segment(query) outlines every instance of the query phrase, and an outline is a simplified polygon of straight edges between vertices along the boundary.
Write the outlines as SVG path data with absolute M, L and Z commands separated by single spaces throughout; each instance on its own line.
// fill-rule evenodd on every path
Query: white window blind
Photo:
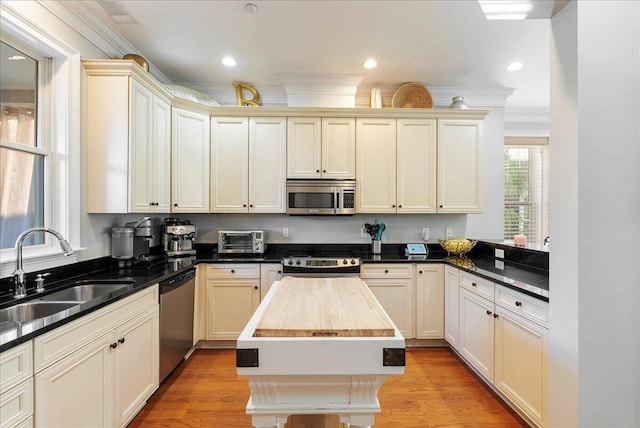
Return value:
M 542 245 L 545 237 L 548 236 L 548 137 L 506 137 L 505 141 L 504 154 L 504 180 L 505 190 L 504 219 L 504 240 L 513 241 L 515 235 L 525 235 L 529 244 Z

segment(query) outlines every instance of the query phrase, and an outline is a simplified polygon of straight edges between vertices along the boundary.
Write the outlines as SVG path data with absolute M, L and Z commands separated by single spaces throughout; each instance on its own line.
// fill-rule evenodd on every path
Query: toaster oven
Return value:
M 266 248 L 266 232 L 261 230 L 242 231 L 234 230 L 218 230 L 218 253 L 226 254 L 230 253 L 241 254 L 260 254 L 265 252 Z

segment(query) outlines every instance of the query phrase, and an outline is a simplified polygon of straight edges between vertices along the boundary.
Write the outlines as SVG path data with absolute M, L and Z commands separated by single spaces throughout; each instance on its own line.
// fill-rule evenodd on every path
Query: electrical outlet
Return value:
M 422 227 L 422 237 L 424 241 L 428 241 L 429 239 L 429 229 L 428 227 L 424 227 L 423 229 Z
M 448 227 L 446 228 L 445 229 L 445 237 L 447 238 L 451 238 L 452 236 L 452 228 Z
M 364 226 L 363 228 L 362 226 L 361 230 L 360 235 L 362 238 L 366 238 L 368 235 Z
M 286 228 L 282 228 L 282 237 L 287 238 L 289 237 L 289 232 L 288 228 L 284 227 Z

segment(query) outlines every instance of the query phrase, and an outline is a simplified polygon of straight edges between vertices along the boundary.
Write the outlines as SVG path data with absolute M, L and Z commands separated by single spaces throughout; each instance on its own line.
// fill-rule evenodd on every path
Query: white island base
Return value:
M 405 342 L 403 337 L 386 314 L 364 282 L 357 278 L 306 279 L 287 277 L 275 283 L 244 329 L 237 342 L 237 374 L 249 377 L 250 396 L 246 409 L 255 428 L 282 428 L 290 415 L 337 415 L 342 423 L 348 423 L 352 428 L 373 426 L 375 414 L 381 411 L 377 394 L 387 375 L 399 375 L 404 373 Z M 277 317 L 276 324 L 263 322 Z M 276 328 L 278 322 L 283 322 L 287 327 Z M 383 336 L 366 336 L 369 334 L 387 334 Z M 346 318 L 345 311 L 351 311 Z

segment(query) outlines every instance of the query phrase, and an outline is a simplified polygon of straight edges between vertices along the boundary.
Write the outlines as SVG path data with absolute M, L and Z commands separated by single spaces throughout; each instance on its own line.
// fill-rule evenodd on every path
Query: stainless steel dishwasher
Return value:
M 160 344 L 159 377 L 161 382 L 173 371 L 192 347 L 193 342 L 194 303 L 195 281 L 195 267 L 160 283 Z

